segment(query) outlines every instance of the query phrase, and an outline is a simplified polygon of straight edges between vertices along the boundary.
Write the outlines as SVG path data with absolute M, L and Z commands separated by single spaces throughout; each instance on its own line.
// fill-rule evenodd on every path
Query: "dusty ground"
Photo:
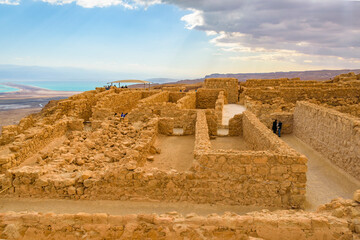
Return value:
M 226 126 L 227 125 L 229 124 L 229 120 L 235 115 L 241 113 L 247 109 L 244 106 L 236 104 L 225 104 L 223 108 L 223 115 L 222 124 Z
M 40 108 L 29 108 L 25 109 L 20 109 L 4 111 L 0 111 L 0 134 L 2 126 L 4 126 L 16 124 L 24 117 L 30 114 L 39 112 L 42 109 Z
M 307 191 L 306 196 L 307 200 L 306 205 L 306 210 L 313 210 L 321 204 L 327 203 L 337 197 L 342 197 L 348 199 L 352 199 L 353 193 L 360 188 L 360 182 L 334 165 L 327 159 L 296 137 L 292 135 L 285 135 L 280 138 L 285 141 L 290 146 L 299 152 L 307 156 L 308 160 L 307 185 Z
M 26 211 L 65 213 L 73 214 L 81 212 L 92 213 L 106 213 L 114 215 L 141 214 L 150 214 L 154 213 L 159 214 L 175 211 L 184 215 L 191 213 L 194 213 L 205 216 L 209 214 L 216 213 L 220 215 L 224 214 L 226 212 L 233 212 L 238 214 L 242 214 L 253 211 L 257 211 L 263 209 L 262 207 L 221 205 L 199 204 L 195 204 L 184 202 L 179 203 L 157 202 L 118 201 L 104 200 L 95 200 L 97 201 L 83 200 L 79 201 L 73 200 L 36 199 L 24 199 L 14 198 L 8 199 L 9 198 L 1 199 L 0 197 L 0 212 L 15 211 L 15 212 Z M 270 208 L 270 210 L 276 210 L 276 208 Z
M 170 136 L 158 135 L 154 146 L 161 149 L 161 154 L 154 154 L 154 162 L 148 162 L 146 166 L 149 167 L 155 167 L 159 169 L 166 170 L 175 169 L 179 171 L 184 171 L 188 170 L 191 166 L 194 158 L 193 154 L 195 137 L 193 136 Z
M 215 139 L 211 140 L 212 148 L 212 149 L 216 150 L 217 149 L 224 149 L 228 150 L 230 149 L 243 151 L 244 150 L 250 150 L 250 149 L 247 144 L 247 143 L 242 137 L 238 136 L 233 136 L 231 137 L 218 137 Z

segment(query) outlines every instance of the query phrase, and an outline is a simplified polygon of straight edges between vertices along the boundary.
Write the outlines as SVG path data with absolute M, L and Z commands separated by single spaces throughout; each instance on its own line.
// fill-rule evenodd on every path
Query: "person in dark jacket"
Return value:
M 282 122 L 280 121 L 279 120 L 277 129 L 278 131 L 278 136 L 281 137 L 281 136 Z
M 273 123 L 272 128 L 274 134 L 276 134 L 277 128 L 277 121 L 276 119 Z

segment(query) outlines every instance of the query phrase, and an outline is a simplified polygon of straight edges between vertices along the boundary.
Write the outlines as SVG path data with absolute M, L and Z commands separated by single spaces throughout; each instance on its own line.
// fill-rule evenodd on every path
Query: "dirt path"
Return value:
M 193 153 L 195 137 L 193 136 L 165 136 L 159 134 L 154 145 L 156 147 L 161 149 L 161 154 L 154 154 L 154 161 L 151 163 L 147 163 L 145 167 L 155 167 L 162 170 L 166 170 L 175 169 L 179 171 L 185 171 L 189 169 L 192 165 L 194 157 Z
M 223 108 L 223 115 L 222 124 L 225 126 L 229 124 L 229 120 L 235 115 L 241 113 L 247 109 L 244 106 L 236 104 L 225 104 Z
M 79 201 L 73 200 L 36 199 L 24 198 L 20 199 L 18 198 L 0 198 L 0 212 L 15 211 L 15 212 L 28 211 L 43 212 L 41 213 L 50 212 L 62 214 L 64 213 L 73 214 L 80 212 L 91 213 L 106 213 L 114 215 L 141 214 L 150 214 L 155 213 L 160 214 L 175 211 L 183 215 L 194 213 L 204 216 L 214 213 L 221 215 L 227 212 L 233 212 L 238 214 L 242 214 L 253 211 L 258 211 L 265 208 L 261 207 L 245 206 L 218 205 L 202 204 L 195 204 L 184 202 L 179 203 L 159 202 L 147 202 L 125 201 L 95 200 L 97 201 L 83 200 Z M 266 208 L 270 210 L 277 210 L 274 208 Z
M 333 199 L 339 197 L 350 199 L 352 199 L 354 191 L 360 188 L 360 182 L 334 165 L 327 159 L 299 139 L 293 135 L 285 135 L 280 138 L 283 140 L 290 146 L 299 152 L 307 156 L 308 160 L 307 185 L 307 191 L 306 195 L 307 199 L 306 206 L 306 210 L 313 210 L 321 204 L 329 202 Z

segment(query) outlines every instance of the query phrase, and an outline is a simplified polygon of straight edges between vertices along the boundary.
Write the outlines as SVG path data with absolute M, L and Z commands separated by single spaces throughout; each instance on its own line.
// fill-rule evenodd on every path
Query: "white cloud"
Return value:
M 148 6 L 161 3 L 161 1 L 159 0 L 40 0 L 51 4 L 60 5 L 68 4 L 72 3 L 76 3 L 76 5 L 86 8 L 88 8 L 101 7 L 99 8 L 114 6 L 119 5 L 124 7 L 128 9 L 134 9 L 140 6 L 144 7 L 148 7 Z
M 294 58 L 304 65 L 304 60 L 316 62 L 324 56 L 335 62 L 340 61 L 336 58 L 341 56 L 344 62 L 352 63 L 360 59 L 360 6 L 360 1 L 318 0 L 233 0 L 162 0 L 163 3 L 174 4 L 184 9 L 192 9 L 193 13 L 183 17 L 187 28 L 203 31 L 209 36 L 216 35 L 210 42 L 222 50 L 236 54 L 255 54 L 259 55 L 258 59 L 269 60 L 280 59 L 278 55 L 271 57 L 267 54 L 273 54 L 282 51 L 288 51 L 289 59 L 293 59 L 294 54 L 303 54 L 307 59 Z M 264 57 L 263 53 L 267 53 Z
M 188 9 L 192 11 L 194 11 L 190 14 L 186 15 L 181 18 L 182 21 L 186 22 L 186 28 L 191 29 L 195 28 L 196 27 L 201 26 L 204 24 L 204 20 L 202 15 L 203 13 L 204 12 L 200 11 L 193 9 Z
M 0 0 L 0 4 L 11 5 L 19 5 L 20 4 L 20 0 Z

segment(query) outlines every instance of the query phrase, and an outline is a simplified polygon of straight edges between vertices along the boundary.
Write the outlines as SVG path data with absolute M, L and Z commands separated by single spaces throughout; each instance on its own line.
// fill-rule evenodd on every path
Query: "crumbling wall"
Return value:
M 205 88 L 212 89 L 223 89 L 225 93 L 225 95 L 229 103 L 237 103 L 238 101 L 238 88 L 239 90 L 238 84 L 238 80 L 235 78 L 207 78 L 209 79 L 205 79 Z
M 0 150 L 0 173 L 2 173 L 8 169 L 17 166 L 22 163 L 25 159 L 38 151 L 45 146 L 55 138 L 58 137 L 63 136 L 69 128 L 68 125 L 69 121 L 64 120 L 62 121 L 58 121 L 52 126 L 48 125 L 44 125 L 36 128 L 32 128 L 24 134 L 22 134 L 16 137 L 14 142 L 13 142 L 6 147 Z
M 171 135 L 173 134 L 174 124 L 174 120 L 173 118 L 165 117 L 163 118 L 159 118 L 158 125 L 158 131 L 160 134 L 167 135 Z
M 158 117 L 154 119 L 145 125 L 140 121 L 131 125 L 125 122 L 108 120 L 103 122 L 101 128 L 89 133 L 84 132 L 74 133 L 69 141 L 64 142 L 65 145 L 41 157 L 43 161 L 51 163 L 52 168 L 38 166 L 30 167 L 23 167 L 9 170 L 8 174 L 0 176 L 2 188 L 7 196 L 64 198 L 77 199 L 116 199 L 120 200 L 143 199 L 148 199 L 164 201 L 188 201 L 198 203 L 219 203 L 243 205 L 277 206 L 299 208 L 303 206 L 306 180 L 306 157 L 294 154 L 279 154 L 269 151 L 250 152 L 228 151 L 211 151 L 207 114 L 210 110 L 187 110 L 197 112 L 195 143 L 194 153 L 196 160 L 190 171 L 182 172 L 142 168 L 143 160 L 152 145 L 159 126 Z M 99 171 L 87 171 L 90 169 L 98 169 Z
M 229 136 L 242 136 L 243 134 L 243 126 L 242 119 L 243 121 L 243 116 L 242 114 L 238 114 L 229 120 Z
M 314 213 L 286 211 L 269 212 L 265 210 L 261 212 L 254 212 L 243 215 L 227 213 L 222 216 L 214 214 L 205 217 L 194 214 L 183 216 L 175 212 L 160 215 L 154 214 L 135 214 L 122 216 L 118 215 L 110 215 L 103 213 L 91 214 L 87 213 L 67 214 L 41 213 L 16 213 L 12 212 L 0 213 L 0 237 L 6 239 L 80 239 L 84 236 L 90 239 L 188 239 L 259 239 L 276 240 L 299 239 L 309 240 L 322 239 L 340 239 L 344 240 L 357 239 L 359 234 L 351 230 L 346 220 L 320 213 Z
M 294 134 L 303 141 L 307 143 L 322 154 L 329 159 L 336 165 L 358 179 L 360 179 L 360 119 L 352 116 L 306 102 L 298 102 L 295 109 L 294 116 Z
M 106 93 L 96 90 L 74 95 L 68 99 L 50 103 L 49 106 L 46 107 L 38 114 L 23 118 L 18 125 L 9 126 L 3 128 L 3 132 L 0 138 L 0 142 L 3 146 L 0 150 L 0 158 L 1 172 L 18 165 L 24 161 L 24 160 L 40 150 L 56 138 L 63 136 L 68 131 L 78 131 L 83 130 L 83 122 L 89 119 L 92 114 L 92 109 L 99 97 Z
M 218 98 L 220 92 L 225 90 L 221 89 L 210 89 L 200 88 L 196 93 L 196 108 L 199 109 L 211 109 L 215 108 L 215 105 Z
M 170 103 L 169 100 L 169 92 L 166 91 L 162 91 L 152 95 L 139 101 L 136 107 L 132 109 L 132 110 L 127 117 L 130 121 L 134 122 L 135 121 L 146 121 L 153 117 L 157 114 L 158 115 L 160 115 L 161 109 L 160 105 L 161 106 L 168 106 L 175 107 L 175 103 Z
M 93 109 L 93 113 L 91 121 L 102 120 L 115 114 L 127 113 L 131 111 L 138 103 L 142 98 L 142 91 L 123 91 L 119 93 L 104 92 L 108 93 L 101 98 L 100 98 L 96 105 Z

